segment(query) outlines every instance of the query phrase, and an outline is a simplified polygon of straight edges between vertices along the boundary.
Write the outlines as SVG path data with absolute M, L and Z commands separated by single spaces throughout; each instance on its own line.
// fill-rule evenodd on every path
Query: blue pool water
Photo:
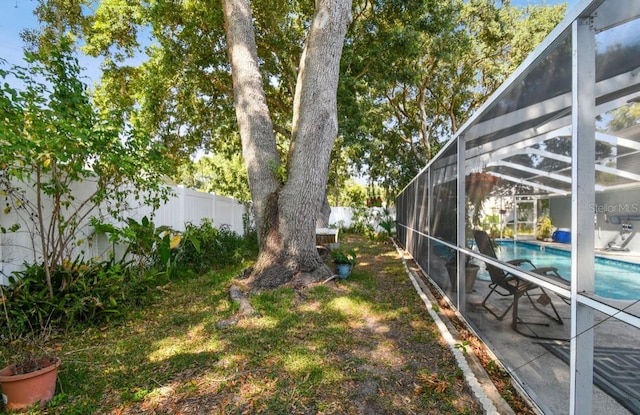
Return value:
M 595 291 L 597 295 L 611 299 L 630 300 L 640 300 L 640 265 L 608 258 L 604 258 L 595 256 Z M 570 252 L 563 250 L 547 247 L 542 250 L 540 245 L 521 241 L 500 241 L 496 250 L 497 257 L 502 261 L 523 258 L 529 259 L 538 267 L 555 267 L 563 278 L 570 280 L 571 274 L 571 261 Z M 490 279 L 488 274 L 484 270 L 482 275 L 478 275 L 484 279 Z

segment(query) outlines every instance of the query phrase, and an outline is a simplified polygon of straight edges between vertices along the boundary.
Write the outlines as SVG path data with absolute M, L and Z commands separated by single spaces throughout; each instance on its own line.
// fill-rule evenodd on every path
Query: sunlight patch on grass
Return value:
M 343 313 L 349 316 L 354 317 L 359 317 L 365 314 L 370 313 L 370 309 L 367 305 L 363 304 L 359 301 L 355 301 L 354 299 L 342 296 L 344 297 L 338 297 L 329 302 L 328 306 L 332 309 Z
M 170 337 L 162 340 L 156 343 L 157 349 L 149 355 L 149 360 L 153 362 L 156 361 L 160 361 L 179 354 L 184 351 L 184 347 L 183 340 L 179 337 Z
M 149 354 L 148 359 L 153 362 L 163 360 L 181 354 L 190 354 L 217 351 L 221 348 L 217 340 L 207 333 L 202 324 L 190 328 L 185 334 L 178 336 L 170 336 L 155 342 L 155 350 Z
M 298 352 L 291 352 L 284 356 L 283 362 L 285 369 L 291 372 L 299 374 L 302 373 L 311 373 L 322 369 L 322 359 L 318 356 L 313 354 Z
M 219 382 L 220 374 L 215 372 L 217 370 L 224 371 L 237 371 L 241 368 L 246 364 L 246 357 L 244 354 L 236 353 L 225 353 L 215 365 L 216 370 L 209 371 L 204 375 L 204 378 L 216 378 Z
M 304 303 L 297 308 L 302 312 L 317 313 L 318 313 L 322 312 L 321 308 L 323 307 L 319 301 L 312 301 L 314 302 Z
M 163 400 L 170 396 L 174 394 L 175 392 L 174 388 L 169 386 L 161 386 L 154 389 L 149 392 L 145 397 L 146 400 L 153 402 L 159 400 Z
M 382 334 L 387 333 L 391 330 L 388 325 L 383 321 L 394 318 L 399 314 L 397 310 L 390 311 L 383 313 L 378 313 L 374 312 L 369 304 L 344 297 L 339 297 L 329 303 L 329 307 L 346 315 L 350 318 L 347 325 L 352 329 L 365 329 L 373 333 Z
M 277 327 L 280 321 L 281 320 L 270 316 L 263 316 L 261 317 L 249 318 L 241 320 L 236 327 L 242 328 L 261 329 L 271 329 Z
M 372 350 L 371 357 L 373 360 L 387 364 L 398 368 L 403 366 L 405 362 L 402 352 L 394 343 L 388 341 L 384 341 L 379 343 L 373 352 Z
M 240 387 L 240 394 L 245 401 L 250 401 L 252 397 L 258 397 L 256 396 L 264 397 L 265 393 L 271 395 L 275 389 L 277 391 L 277 379 L 269 379 L 264 377 L 256 376 L 247 376 L 245 380 Z

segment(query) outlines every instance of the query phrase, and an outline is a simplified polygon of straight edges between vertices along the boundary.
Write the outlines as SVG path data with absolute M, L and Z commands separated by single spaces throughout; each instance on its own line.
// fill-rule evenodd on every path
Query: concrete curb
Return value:
M 484 414 L 491 415 L 498 415 L 503 414 L 508 415 L 515 414 L 511 407 L 503 400 L 489 376 L 484 369 L 478 358 L 473 352 L 464 353 L 455 345 L 461 343 L 456 334 L 451 334 L 455 329 L 450 330 L 449 327 L 453 327 L 451 323 L 446 324 L 438 313 L 433 310 L 433 305 L 436 301 L 424 283 L 408 266 L 403 252 L 398 246 L 395 241 L 392 242 L 402 259 L 405 270 L 418 294 L 424 303 L 428 312 L 433 319 L 457 362 L 464 375 L 466 381 L 474 395 L 482 407 Z

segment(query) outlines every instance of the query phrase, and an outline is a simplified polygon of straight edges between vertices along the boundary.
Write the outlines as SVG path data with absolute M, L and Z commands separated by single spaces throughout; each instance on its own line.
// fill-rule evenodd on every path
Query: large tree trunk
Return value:
M 329 223 L 331 211 L 331 207 L 329 203 L 328 199 L 325 195 L 316 223 L 316 228 L 325 228 L 329 227 Z
M 276 173 L 280 165 L 274 135 L 259 71 L 249 0 L 223 0 L 228 46 L 232 69 L 236 110 L 260 240 L 260 254 L 252 276 L 253 288 L 271 288 L 294 281 L 304 284 L 317 281 L 329 275 L 330 271 L 323 263 L 316 250 L 315 239 L 316 220 L 324 201 L 331 150 L 337 134 L 337 86 L 339 75 L 339 65 L 346 31 L 351 18 L 351 0 L 316 0 L 316 10 L 302 54 L 294 100 L 291 146 L 287 161 L 287 181 L 281 187 Z
M 248 172 L 249 185 L 253 203 L 256 225 L 258 232 L 261 250 L 269 232 L 264 212 L 268 210 L 269 201 L 278 190 L 280 185 L 274 173 L 280 166 L 280 157 L 277 149 L 274 131 L 263 87 L 263 81 L 259 69 L 251 9 L 249 0 L 223 0 L 223 9 L 225 17 L 228 54 L 232 65 L 232 75 L 235 107 L 245 162 Z

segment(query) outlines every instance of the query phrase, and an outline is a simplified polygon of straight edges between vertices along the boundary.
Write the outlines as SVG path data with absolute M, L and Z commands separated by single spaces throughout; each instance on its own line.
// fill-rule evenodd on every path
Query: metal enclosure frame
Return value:
M 476 113 L 451 138 L 438 154 L 401 193 L 397 200 L 399 240 L 415 258 L 425 253 L 412 252 L 411 235 L 426 238 L 428 259 L 437 254 L 436 247 L 455 250 L 457 269 L 457 291 L 452 299 L 461 313 L 465 314 L 464 262 L 468 255 L 509 271 L 571 301 L 570 414 L 588 414 L 593 412 L 592 391 L 594 340 L 594 312 L 600 312 L 640 330 L 640 316 L 604 300 L 594 294 L 594 211 L 596 194 L 640 189 L 640 169 L 630 168 L 627 161 L 636 154 L 640 155 L 640 140 L 610 133 L 598 126 L 598 116 L 640 100 L 640 55 L 616 56 L 613 47 L 600 47 L 610 39 L 619 36 L 621 45 L 640 50 L 640 38 L 633 29 L 640 28 L 640 0 L 582 0 Z M 489 261 L 467 246 L 468 210 L 465 180 L 472 172 L 482 172 L 504 181 L 527 188 L 539 195 L 571 197 L 571 228 L 575 234 L 571 246 L 571 286 L 568 290 L 523 270 L 513 269 L 498 261 Z M 451 206 L 443 204 L 435 174 L 441 166 L 456 162 L 457 170 L 455 175 L 457 196 Z M 436 233 L 443 223 L 436 211 L 447 208 L 456 210 L 454 241 Z M 414 186 L 424 174 L 429 185 L 426 224 L 416 223 L 421 207 Z M 427 274 L 434 272 L 430 258 L 423 268 Z M 406 214 L 407 204 L 412 204 L 413 218 Z M 549 73 L 559 79 L 539 79 Z M 603 148 L 610 153 L 603 158 L 601 154 Z M 532 85 L 542 86 L 536 91 Z

